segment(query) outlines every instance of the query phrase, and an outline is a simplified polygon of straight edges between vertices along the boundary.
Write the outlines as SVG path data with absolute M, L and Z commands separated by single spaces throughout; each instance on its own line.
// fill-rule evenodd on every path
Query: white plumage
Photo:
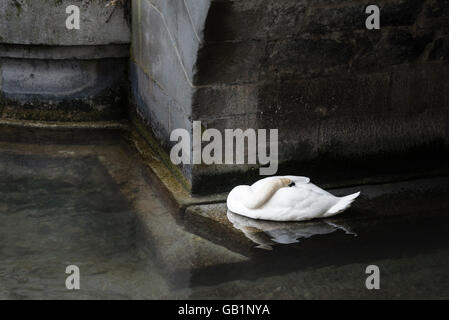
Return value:
M 250 218 L 277 221 L 302 221 L 317 218 L 324 218 L 333 216 L 349 208 L 352 202 L 359 196 L 360 192 L 344 197 L 337 197 L 311 183 L 309 178 L 298 176 L 276 176 L 262 179 L 250 186 L 246 185 L 236 186 L 229 194 L 227 200 L 228 209 L 233 212 Z

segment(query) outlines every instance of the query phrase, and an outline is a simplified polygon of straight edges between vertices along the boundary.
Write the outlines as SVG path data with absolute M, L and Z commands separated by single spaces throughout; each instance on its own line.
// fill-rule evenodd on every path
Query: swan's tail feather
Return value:
M 339 213 L 349 208 L 352 203 L 360 194 L 360 192 L 358 192 L 353 194 L 340 198 L 339 202 L 338 202 L 332 207 L 327 211 L 326 216 L 334 215 Z

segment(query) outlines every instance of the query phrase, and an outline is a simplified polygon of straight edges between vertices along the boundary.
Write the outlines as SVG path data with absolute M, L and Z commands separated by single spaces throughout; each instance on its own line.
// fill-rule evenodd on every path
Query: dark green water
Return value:
M 383 200 L 382 211 L 390 207 L 396 211 L 401 204 L 405 214 L 392 217 L 344 223 L 351 231 L 341 228 L 331 231 L 327 225 L 300 242 L 287 245 L 274 244 L 271 251 L 256 248 L 253 255 L 247 256 L 190 232 L 169 210 L 157 193 L 140 175 L 139 166 L 135 159 L 127 159 L 121 146 L 103 147 L 92 146 L 76 147 L 25 147 L 19 152 L 10 145 L 0 147 L 0 299 L 142 299 L 165 298 L 247 298 L 266 299 L 361 298 L 449 298 L 449 213 L 447 203 L 430 191 L 421 202 L 427 198 L 433 203 L 432 210 L 411 216 L 407 216 L 407 197 L 402 196 L 399 203 L 393 197 Z M 365 267 L 371 264 L 378 265 L 381 271 L 381 289 L 372 291 L 365 289 Z M 68 291 L 65 286 L 67 265 L 78 265 L 81 273 L 81 290 Z M 277 236 L 269 235 L 269 239 L 283 239 L 293 231 L 283 229 Z M 139 217 L 146 216 L 147 230 L 143 237 Z

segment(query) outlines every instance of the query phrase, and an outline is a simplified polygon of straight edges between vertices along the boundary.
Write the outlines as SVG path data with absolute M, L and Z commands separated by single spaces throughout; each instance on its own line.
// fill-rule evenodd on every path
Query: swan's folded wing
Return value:
M 270 205 L 281 208 L 292 208 L 296 206 L 302 206 L 304 202 L 307 203 L 310 201 L 310 195 L 314 192 L 306 188 L 302 188 L 295 187 L 291 188 L 282 188 L 278 190 L 269 202 Z
M 270 201 L 267 203 L 266 208 L 274 212 L 276 208 L 279 215 L 284 214 L 281 220 L 308 220 L 317 217 L 321 217 L 327 210 L 327 209 L 333 205 L 332 198 L 325 194 L 320 193 L 309 187 L 312 184 L 308 184 L 303 187 L 299 186 L 291 188 L 283 188 L 277 191 Z

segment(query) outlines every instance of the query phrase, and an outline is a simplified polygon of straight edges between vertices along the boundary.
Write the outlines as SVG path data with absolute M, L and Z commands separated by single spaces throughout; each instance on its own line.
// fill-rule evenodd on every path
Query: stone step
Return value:
M 305 268 L 335 264 L 344 264 L 356 261 L 368 261 L 396 255 L 407 252 L 418 252 L 449 245 L 447 234 L 449 230 L 449 201 L 447 197 L 449 189 L 449 177 L 440 177 L 380 185 L 368 185 L 331 191 L 338 195 L 350 194 L 361 189 L 362 195 L 349 211 L 330 219 L 314 220 L 307 222 L 294 222 L 284 223 L 253 220 L 228 212 L 225 204 L 215 204 L 191 206 L 187 208 L 184 217 L 184 222 L 186 229 L 207 239 L 251 258 L 251 260 L 233 266 L 209 268 L 197 272 L 193 277 L 198 285 L 215 283 L 219 279 L 223 279 L 223 271 L 231 279 L 270 275 Z

